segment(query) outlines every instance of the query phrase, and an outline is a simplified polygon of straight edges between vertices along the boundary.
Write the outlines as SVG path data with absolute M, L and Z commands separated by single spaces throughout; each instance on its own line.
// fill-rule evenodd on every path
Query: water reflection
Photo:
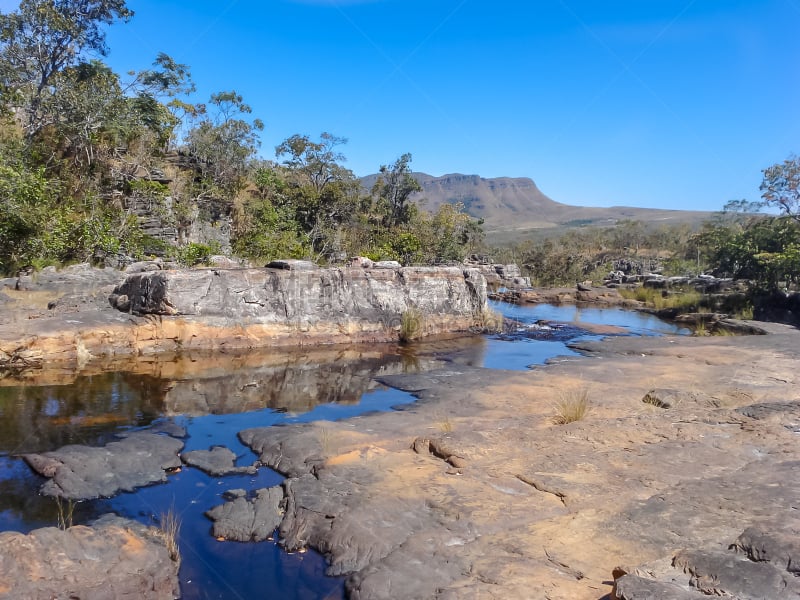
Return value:
M 9 386 L 10 380 L 3 380 L 7 387 L 0 387 L 0 455 L 48 451 L 70 444 L 101 445 L 116 432 L 129 428 L 146 426 L 163 414 L 165 383 L 157 378 L 126 373 L 106 373 L 97 375 L 79 376 L 70 385 Z

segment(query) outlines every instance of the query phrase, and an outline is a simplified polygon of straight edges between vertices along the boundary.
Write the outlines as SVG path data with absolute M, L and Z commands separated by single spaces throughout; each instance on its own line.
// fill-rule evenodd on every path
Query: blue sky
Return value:
M 347 166 L 360 175 L 371 173 L 405 152 L 413 153 L 413 169 L 439 175 L 452 172 L 531 177 L 554 201 L 587 206 L 625 205 L 715 210 L 731 199 L 758 200 L 762 169 L 800 150 L 800 0 L 424 0 L 128 0 L 136 15 L 130 23 L 110 28 L 110 64 L 119 71 L 144 68 L 160 50 L 191 66 L 201 101 L 214 91 L 236 89 L 266 124 L 261 154 L 272 159 L 277 143 L 296 132 L 316 136 L 324 130 L 347 138 Z

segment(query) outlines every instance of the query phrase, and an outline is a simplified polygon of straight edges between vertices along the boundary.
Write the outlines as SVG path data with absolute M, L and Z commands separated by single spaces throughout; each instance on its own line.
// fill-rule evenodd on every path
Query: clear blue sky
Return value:
M 261 154 L 273 159 L 275 145 L 295 132 L 316 136 L 324 130 L 347 138 L 347 166 L 360 175 L 370 174 L 407 151 L 413 154 L 412 168 L 437 175 L 453 172 L 532 177 L 547 195 L 563 203 L 594 206 L 622 205 L 715 210 L 731 199 L 759 199 L 760 170 L 800 150 L 800 0 L 184 0 L 128 0 L 136 15 L 130 23 L 111 27 L 109 63 L 118 71 L 145 68 L 160 50 L 191 66 L 201 101 L 214 91 L 236 89 L 266 124 Z

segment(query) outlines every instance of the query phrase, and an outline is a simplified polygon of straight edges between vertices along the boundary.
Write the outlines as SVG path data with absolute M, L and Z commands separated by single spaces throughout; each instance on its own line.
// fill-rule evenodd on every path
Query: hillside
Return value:
M 424 201 L 423 206 L 429 210 L 435 210 L 443 203 L 463 202 L 467 212 L 474 217 L 484 219 L 486 233 L 495 241 L 507 241 L 527 235 L 555 233 L 566 228 L 581 226 L 612 226 L 622 220 L 636 220 L 651 224 L 697 223 L 711 216 L 709 212 L 654 209 L 616 206 L 607 208 L 571 206 L 554 201 L 543 193 L 531 178 L 484 178 L 477 175 L 449 174 L 437 177 L 424 173 L 413 173 L 424 191 L 414 197 L 415 202 Z M 376 180 L 377 174 L 361 178 L 363 188 L 370 189 Z

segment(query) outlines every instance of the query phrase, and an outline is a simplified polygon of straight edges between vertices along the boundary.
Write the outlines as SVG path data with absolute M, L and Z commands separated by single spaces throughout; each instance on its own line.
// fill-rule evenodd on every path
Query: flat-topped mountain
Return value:
M 414 202 L 422 202 L 426 209 L 434 211 L 442 204 L 461 202 L 471 216 L 484 219 L 487 233 L 502 237 L 515 237 L 531 230 L 542 230 L 581 226 L 612 226 L 622 220 L 637 220 L 652 224 L 696 223 L 712 216 L 709 212 L 656 209 L 617 206 L 611 207 L 584 207 L 562 204 L 551 199 L 540 190 L 532 179 L 524 177 L 518 178 L 507 177 L 484 178 L 477 175 L 449 174 L 438 177 L 416 171 L 414 175 L 424 190 L 413 197 Z M 378 176 L 372 175 L 360 179 L 365 189 L 371 189 Z

